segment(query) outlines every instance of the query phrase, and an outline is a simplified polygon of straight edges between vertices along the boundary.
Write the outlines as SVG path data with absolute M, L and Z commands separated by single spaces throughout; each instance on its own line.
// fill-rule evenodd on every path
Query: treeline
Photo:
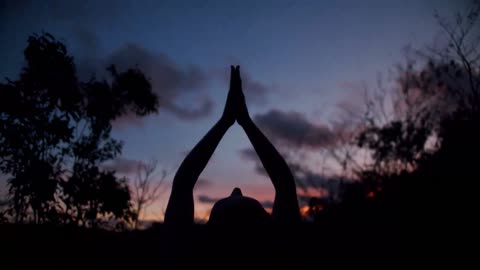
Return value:
M 16 80 L 8 79 L 0 84 L 0 173 L 7 177 L 10 199 L 5 203 L 7 208 L 0 216 L 0 220 L 21 223 L 27 222 L 40 223 L 68 224 L 95 227 L 101 222 L 122 221 L 126 223 L 131 222 L 136 214 L 132 207 L 131 196 L 126 179 L 117 177 L 114 171 L 106 170 L 101 166 L 105 161 L 112 160 L 121 153 L 123 143 L 111 137 L 112 124 L 114 120 L 127 114 L 134 114 L 140 117 L 156 112 L 158 105 L 158 98 L 153 92 L 149 81 L 140 70 L 134 68 L 119 72 L 113 65 L 107 68 L 109 77 L 100 79 L 93 77 L 86 81 L 80 81 L 77 76 L 75 64 L 65 45 L 47 33 L 29 37 L 28 45 L 24 51 L 25 65 Z
M 339 217 L 354 217 L 365 220 L 370 218 L 374 220 L 392 218 L 398 220 L 406 215 L 413 215 L 422 220 L 434 217 L 446 217 L 462 208 L 462 212 L 477 204 L 473 186 L 480 177 L 478 167 L 478 156 L 480 150 L 480 29 L 478 20 L 480 13 L 480 4 L 477 0 L 465 14 L 457 14 L 453 22 L 440 16 L 436 17 L 444 38 L 438 43 L 419 50 L 411 50 L 406 63 L 397 67 L 394 84 L 386 85 L 381 83 L 374 89 L 366 89 L 365 109 L 360 115 L 341 146 L 332 151 L 343 172 L 339 190 L 330 193 L 341 197 L 313 198 L 309 201 L 308 213 L 315 221 L 326 221 Z

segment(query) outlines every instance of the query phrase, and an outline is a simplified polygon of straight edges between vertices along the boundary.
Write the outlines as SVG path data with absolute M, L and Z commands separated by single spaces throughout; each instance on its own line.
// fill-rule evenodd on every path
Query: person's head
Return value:
M 215 203 L 212 209 L 208 223 L 212 225 L 225 225 L 229 226 L 244 225 L 263 225 L 267 224 L 271 221 L 271 217 L 257 200 L 244 196 L 238 187 L 234 189 L 229 197 L 220 200 Z

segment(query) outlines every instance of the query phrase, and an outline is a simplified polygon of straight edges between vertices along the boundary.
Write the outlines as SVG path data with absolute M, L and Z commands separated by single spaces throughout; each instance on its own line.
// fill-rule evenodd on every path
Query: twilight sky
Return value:
M 79 75 L 84 79 L 95 73 L 100 77 L 106 65 L 113 63 L 122 68 L 136 65 L 146 73 L 161 101 L 159 114 L 142 119 L 128 117 L 118 120 L 114 126 L 114 136 L 125 143 L 122 156 L 111 165 L 128 175 L 139 160 L 157 159 L 161 167 L 169 171 L 168 182 L 172 178 L 183 157 L 218 119 L 222 111 L 228 88 L 229 65 L 240 64 L 250 113 L 275 144 L 286 144 L 292 147 L 305 147 L 314 152 L 329 144 L 334 133 L 331 123 L 341 104 L 351 106 L 361 103 L 362 92 L 355 86 L 363 83 L 374 86 L 378 73 L 385 74 L 403 59 L 404 48 L 409 45 L 416 48 L 432 43 L 439 30 L 433 17 L 435 11 L 448 16 L 459 10 L 461 1 L 432 0 L 428 1 L 405 0 L 401 1 L 272 1 L 261 0 L 233 1 L 70 1 L 0 0 L 0 77 L 16 78 L 23 63 L 23 51 L 29 34 L 47 31 L 66 43 L 77 64 Z M 267 178 L 257 172 L 248 152 L 250 144 L 237 124 L 227 133 L 201 177 L 202 181 L 195 191 L 197 218 L 207 217 L 213 199 L 227 196 L 235 186 L 242 188 L 244 194 L 267 204 L 273 200 L 273 188 Z M 167 185 L 163 197 L 148 211 L 147 218 L 161 219 L 169 193 Z

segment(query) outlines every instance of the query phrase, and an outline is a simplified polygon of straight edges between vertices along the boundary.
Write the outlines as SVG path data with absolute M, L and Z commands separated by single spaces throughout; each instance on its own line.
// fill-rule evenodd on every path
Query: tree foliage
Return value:
M 130 193 L 124 179 L 118 179 L 113 171 L 104 171 L 100 165 L 104 162 L 114 158 L 121 153 L 122 143 L 111 137 L 112 121 L 124 115 L 134 113 L 140 117 L 157 111 L 158 98 L 152 91 L 149 81 L 139 69 L 130 69 L 120 72 L 113 66 L 107 67 L 110 77 L 102 80 L 92 78 L 84 83 L 76 77 L 76 67 L 64 44 L 57 40 L 49 33 L 29 37 L 27 46 L 24 52 L 25 66 L 16 80 L 8 79 L 0 85 L 0 171 L 8 177 L 9 192 L 16 222 L 22 222 L 28 219 L 37 223 L 54 222 L 63 222 L 86 225 L 95 225 L 97 220 L 111 216 L 118 218 L 127 218 L 130 205 Z
M 443 38 L 433 45 L 413 52 L 408 58 L 406 64 L 397 66 L 394 83 L 385 87 L 380 81 L 374 90 L 367 91 L 366 105 L 353 140 L 346 142 L 346 148 L 359 155 L 354 155 L 352 159 L 347 156 L 339 156 L 338 161 L 343 167 L 353 168 L 355 181 L 343 182 L 340 187 L 342 201 L 337 205 L 324 206 L 329 202 L 311 200 L 310 209 L 319 208 L 323 210 L 312 214 L 316 217 L 347 212 L 352 216 L 358 216 L 364 219 L 368 216 L 367 212 L 371 210 L 375 213 L 368 218 L 398 216 L 402 213 L 419 213 L 417 221 L 428 219 L 433 216 L 442 217 L 458 202 L 463 202 L 454 209 L 467 209 L 469 205 L 478 205 L 473 186 L 480 175 L 477 166 L 477 156 L 480 151 L 480 48 L 479 18 L 480 14 L 480 2 L 475 1 L 466 13 L 457 15 L 453 21 L 437 15 L 435 17 L 443 33 Z

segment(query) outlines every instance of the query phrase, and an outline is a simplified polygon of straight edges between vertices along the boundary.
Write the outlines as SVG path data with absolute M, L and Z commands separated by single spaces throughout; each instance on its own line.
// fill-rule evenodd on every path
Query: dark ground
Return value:
M 197 225 L 192 228 L 182 230 L 178 229 L 172 230 L 160 224 L 147 231 L 114 232 L 88 229 L 26 225 L 0 225 L 1 253 L 3 269 L 156 269 L 316 269 L 400 269 L 400 224 L 369 222 L 353 223 L 346 221 L 342 225 L 326 224 L 306 224 L 293 228 L 274 227 L 250 229 L 242 228 L 232 228 L 214 229 L 205 225 Z

